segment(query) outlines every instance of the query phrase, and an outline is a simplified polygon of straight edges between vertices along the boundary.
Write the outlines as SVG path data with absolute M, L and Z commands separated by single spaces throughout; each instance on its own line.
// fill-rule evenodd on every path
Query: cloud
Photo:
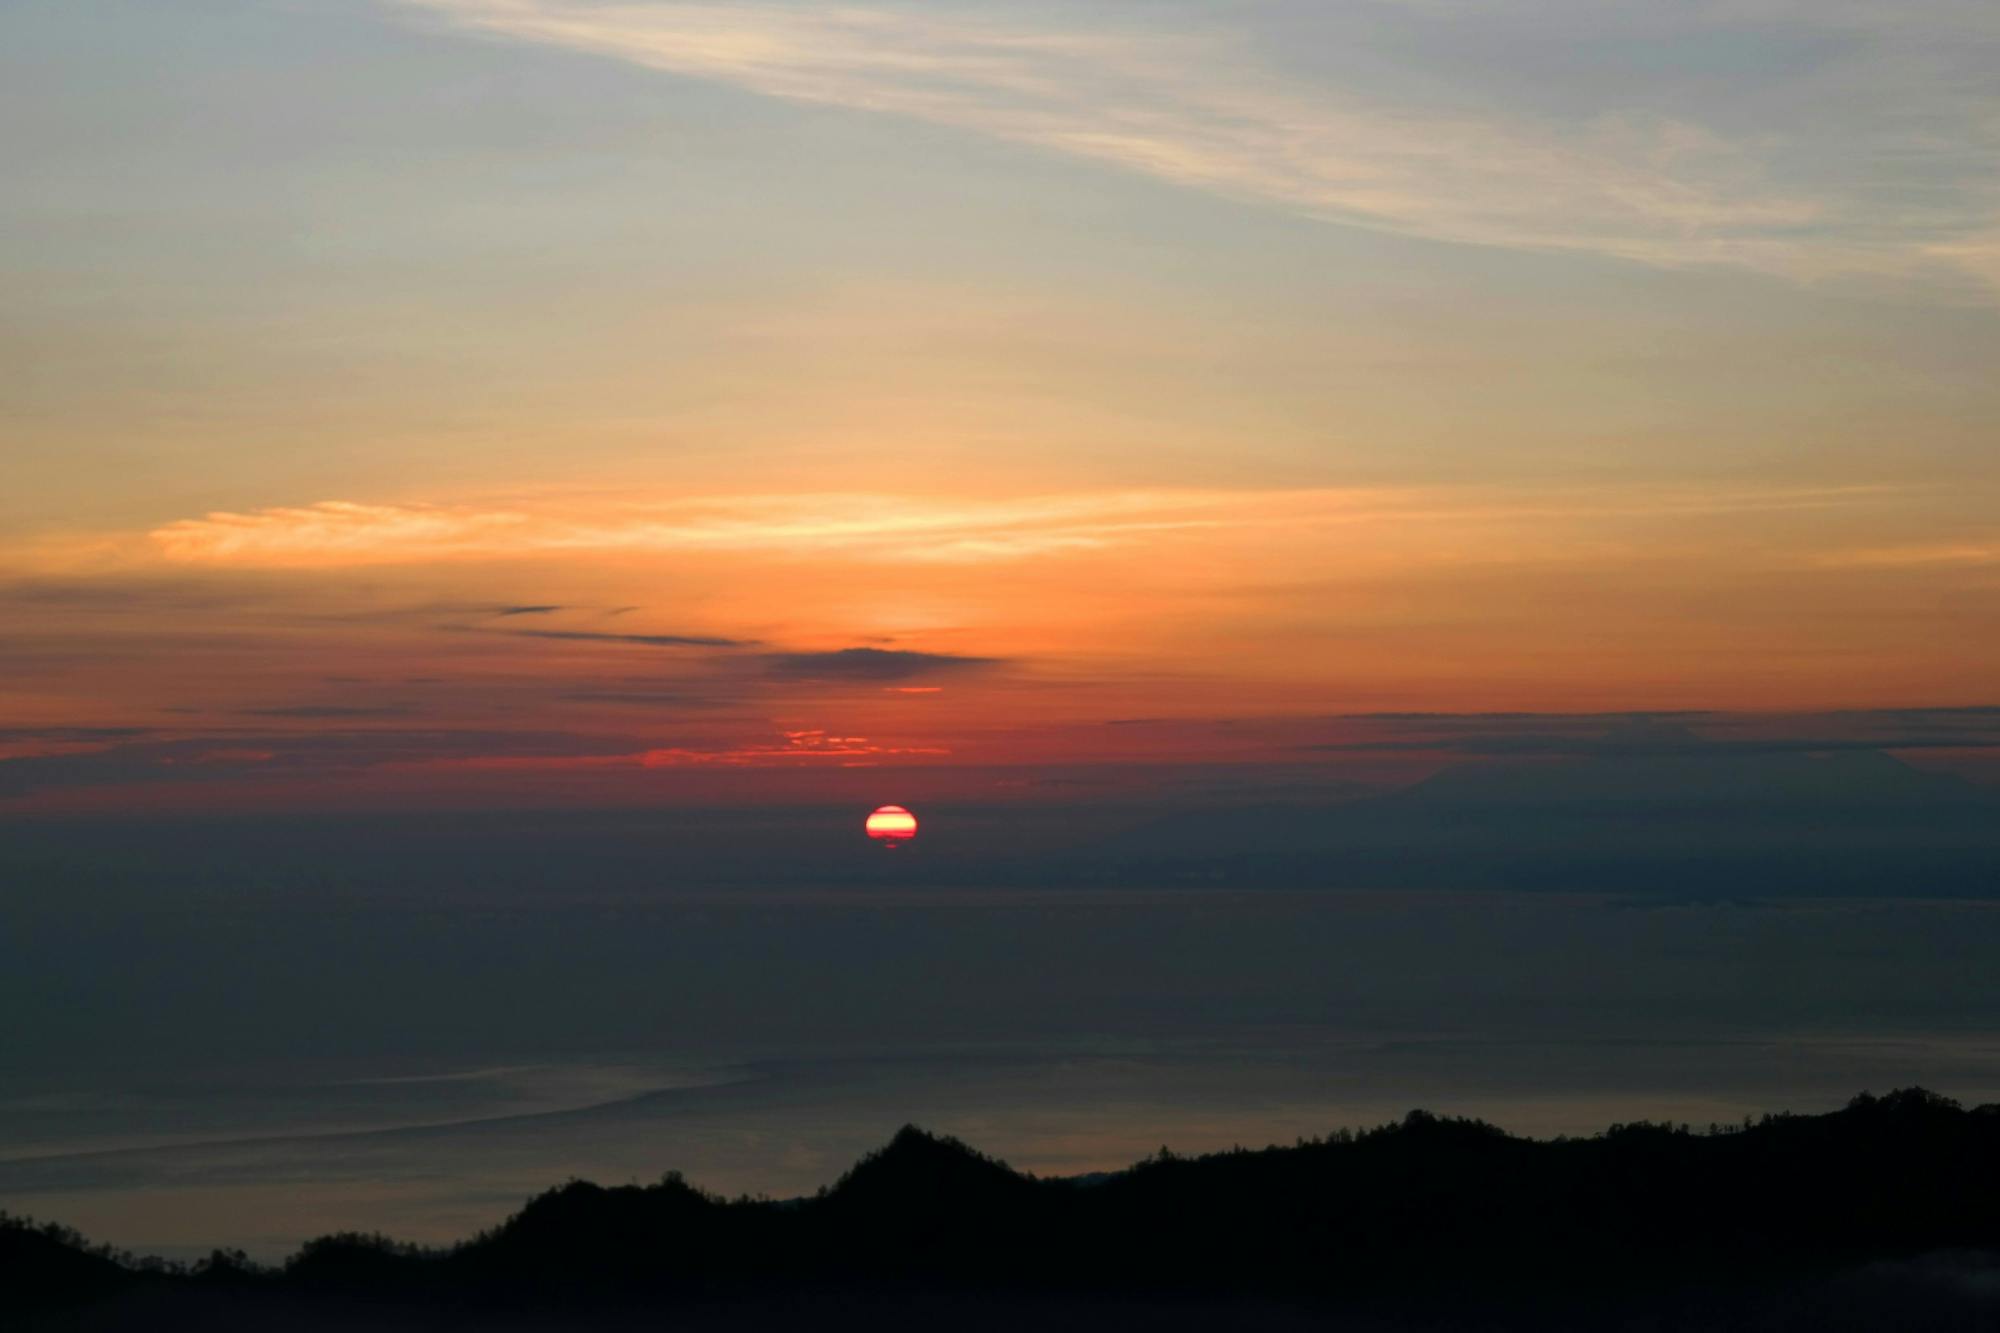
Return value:
M 28 741 L 87 742 L 123 740 L 150 734 L 150 728 L 122 726 L 58 726 L 43 727 L 0 727 L 0 742 Z
M 1943 705 L 1859 710 L 1848 710 L 1843 716 L 1894 720 L 1898 722 L 1945 722 L 1963 724 L 2000 726 L 2000 705 Z
M 1891 708 L 1777 718 L 1711 713 L 1575 714 L 1494 713 L 1450 714 L 1368 714 L 1353 718 L 1386 726 L 1390 734 L 1306 745 L 1299 748 L 1325 752 L 1372 753 L 1447 753 L 1472 757 L 1693 758 L 1911 750 L 1975 750 L 2000 748 L 2000 736 L 1985 724 L 1983 709 L 1895 710 Z M 1698 719 L 1709 725 L 1707 734 L 1683 724 Z
M 1641 722 L 1668 719 L 1689 719 L 1715 716 L 1712 710 L 1620 711 L 1609 712 L 1559 713 L 1515 711 L 1454 713 L 1434 711 L 1412 712 L 1372 712 L 1335 715 L 1344 720 L 1406 723 L 1420 725 L 1433 724 L 1454 727 L 1500 722 L 1532 721 L 1538 724 L 1568 723 L 1602 725 L 1608 721 Z
M 2000 749 L 2000 737 L 1972 735 L 1956 736 L 1909 735 L 1862 739 L 1847 737 L 1811 736 L 1732 740 L 1675 739 L 1639 740 L 1609 736 L 1591 738 L 1556 734 L 1539 735 L 1471 735 L 1420 739 L 1330 743 L 1307 746 L 1310 750 L 1341 752 L 1444 752 L 1483 757 L 1594 757 L 1601 758 L 1718 757 L 1782 754 L 1823 754 L 1849 752 L 1924 749 Z
M 565 701 L 656 708 L 685 708 L 704 709 L 729 706 L 741 701 L 733 695 L 714 695 L 685 691 L 615 690 L 582 690 L 564 693 L 557 697 Z
M 1729 264 L 1807 280 L 1833 273 L 1949 270 L 1958 286 L 1985 292 L 1996 270 L 1993 152 L 1972 127 L 1991 120 L 1998 98 L 1976 92 L 1995 26 L 1968 7 L 1936 2 L 1897 9 L 1898 27 L 1791 3 L 1779 28 L 1809 52 L 1822 34 L 1859 51 L 1861 93 L 1900 112 L 1836 135 L 1841 91 L 1789 72 L 1775 60 L 1758 98 L 1731 87 L 1750 123 L 1717 130 L 1713 79 L 1648 100 L 1643 89 L 1605 88 L 1594 104 L 1554 114 L 1538 90 L 1513 89 L 1514 99 L 1451 97 L 1452 69 L 1426 70 L 1424 41 L 1489 14 L 1464 5 L 1406 32 L 1389 25 L 1427 6 L 1383 6 L 1322 42 L 1321 54 L 1341 56 L 1340 44 L 1400 34 L 1420 39 L 1393 47 L 1413 66 L 1395 84 L 1305 73 L 1262 54 L 1239 13 L 1169 35 L 1149 9 L 1140 26 L 1116 27 L 1117 10 L 1077 7 L 1057 26 L 999 20 L 963 5 L 857 7 L 768 3 L 599 3 L 583 0 L 400 0 L 404 7 L 467 30 L 603 56 L 791 101 L 904 117 L 955 128 L 1226 196 L 1267 202 L 1314 217 L 1453 243 L 1602 254 L 1657 265 Z M 1519 40 L 1523 26 L 1568 38 L 1578 26 L 1637 47 L 1728 38 L 1770 42 L 1771 18 L 1698 5 L 1675 21 L 1558 4 L 1528 7 L 1495 37 Z
M 240 609 L 260 600 L 254 590 L 214 584 L 181 577 L 130 577 L 97 576 L 23 580 L 0 585 L 0 602 L 27 607 L 40 611 L 75 611 L 106 614 L 139 613 L 178 614 Z
M 219 512 L 166 524 L 148 534 L 155 550 L 170 563 L 230 567 L 311 568 L 602 553 L 771 551 L 804 554 L 837 551 L 865 558 L 948 563 L 1017 559 L 1055 552 L 1104 547 L 1142 534 L 1239 522 L 1267 503 L 1355 503 L 1364 492 L 1266 493 L 1185 490 L 1083 493 L 996 500 L 963 500 L 871 494 L 822 494 L 699 498 L 652 503 L 526 504 L 500 509 L 420 504 L 393 505 L 330 501 L 243 513 Z
M 501 618 L 524 616 L 548 615 L 567 609 L 558 605 L 517 605 L 499 608 L 493 612 L 494 617 Z
M 1827 552 L 1816 557 L 1813 563 L 1835 569 L 1909 569 L 1924 573 L 1951 567 L 1979 568 L 2000 565 L 2000 535 L 1986 540 L 1951 542 L 1928 542 Z
M 363 505 L 334 500 L 303 507 L 270 508 L 249 515 L 215 510 L 201 519 L 173 523 L 154 531 L 150 536 L 167 559 L 185 563 L 232 564 L 350 564 L 382 550 L 447 552 L 476 542 L 489 548 L 505 544 L 506 535 L 526 522 L 526 515 L 505 511 L 442 510 L 424 506 Z
M 1825 511 L 1879 506 L 1913 488 L 1730 483 L 1526 489 L 1503 493 L 1471 487 L 1327 487 L 1284 489 L 1165 488 L 1074 492 L 988 499 L 854 493 L 694 497 L 643 501 L 554 497 L 490 509 L 467 505 L 325 502 L 179 520 L 149 533 L 151 549 L 169 564 L 246 569 L 304 569 L 582 556 L 756 552 L 801 558 L 839 557 L 892 564 L 979 564 L 1111 550 L 1173 534 L 1192 536 L 1366 523 L 1427 524 L 1578 522 Z M 493 607 L 465 607 L 461 612 L 494 615 Z
M 831 733 L 821 729 L 783 731 L 768 739 L 691 743 L 612 753 L 574 754 L 499 754 L 443 757 L 397 766 L 425 771 L 472 773 L 551 772 L 631 768 L 638 769 L 770 767 L 868 767 L 887 759 L 938 758 L 952 754 L 946 746 L 883 744 L 866 737 Z
M 862 647 L 826 652 L 783 653 L 764 654 L 761 659 L 771 674 L 785 679 L 879 683 L 904 681 L 944 673 L 957 673 L 982 670 L 1000 665 L 1002 659 Z
M 631 753 L 630 736 L 596 736 L 568 732 L 425 728 L 341 729 L 319 732 L 283 732 L 246 728 L 213 731 L 171 739 L 95 744 L 87 751 L 66 750 L 0 758 L 0 799 L 44 790 L 133 784 L 208 783 L 231 780 L 252 766 L 263 776 L 316 779 L 368 769 L 405 768 L 502 756 L 541 761 L 606 759 Z
M 655 647 L 739 648 L 753 646 L 756 641 L 722 637 L 674 634 L 625 634 L 608 632 L 524 629 L 493 631 L 515 637 L 565 641 L 624 643 Z
M 409 717 L 418 710 L 408 705 L 363 706 L 355 705 L 291 705 L 240 709 L 242 715 L 249 716 L 306 720 L 326 720 Z

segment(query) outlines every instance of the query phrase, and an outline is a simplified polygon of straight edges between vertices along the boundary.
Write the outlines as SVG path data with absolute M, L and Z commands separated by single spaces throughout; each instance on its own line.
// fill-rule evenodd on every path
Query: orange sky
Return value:
M 1916 498 L 1900 487 L 1779 488 L 1740 485 L 1692 488 L 1409 489 L 1079 492 L 1011 498 L 830 494 L 712 498 L 516 494 L 503 503 L 332 503 L 176 520 L 139 533 L 74 534 L 24 548 L 8 692 L 13 758 L 119 753 L 136 741 L 159 747 L 185 802 L 396 799 L 463 789 L 673 796 L 759 790 L 724 772 L 781 771 L 764 790 L 809 793 L 828 771 L 866 767 L 972 768 L 1126 762 L 1297 762 L 1299 746 L 1348 734 L 1323 719 L 1369 712 L 1823 711 L 1974 702 L 1994 646 L 1991 620 L 1946 643 L 1922 631 L 1951 597 L 1977 598 L 1985 570 L 1977 557 L 1896 530 Z M 353 763 L 335 759 L 332 742 L 358 746 Z M 1927 516 L 1950 498 L 1920 497 Z
M 845 765 L 961 771 L 1114 763 L 1291 763 L 1320 719 L 1384 712 L 1823 712 L 1985 704 L 2000 663 L 2000 323 L 1986 122 L 1996 27 L 1960 6 L 1896 23 L 1799 4 L 1776 29 L 1726 14 L 1592 13 L 1600 63 L 1544 71 L 1547 49 L 1469 62 L 1465 50 L 1574 20 L 1565 0 L 1540 0 L 1490 33 L 1483 11 L 1441 27 L 1421 8 L 1257 5 L 1163 21 L 1157 8 L 842 7 L 399 0 L 222 15 L 125 8 L 116 41 L 49 6 L 0 17 L 22 73 L 0 95 L 0 166 L 18 186 L 0 259 L 10 380 L 0 424 L 0 805 L 466 800 L 500 788 L 594 800 L 830 790 Z M 1717 54 L 1771 49 L 1754 79 Z

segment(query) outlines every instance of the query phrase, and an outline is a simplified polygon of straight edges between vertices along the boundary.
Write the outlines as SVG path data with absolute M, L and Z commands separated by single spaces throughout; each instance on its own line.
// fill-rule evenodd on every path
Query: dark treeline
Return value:
M 1165 1151 L 1121 1173 L 1072 1179 L 1033 1179 L 950 1139 L 908 1128 L 811 1199 L 721 1199 L 670 1175 L 655 1185 L 607 1188 L 576 1181 L 539 1196 L 499 1227 L 451 1248 L 428 1250 L 355 1234 L 320 1238 L 274 1269 L 222 1252 L 195 1266 L 169 1266 L 91 1248 L 73 1234 L 12 1219 L 0 1225 L 0 1317 L 32 1328 L 227 1327 L 562 1327 L 818 1327 L 943 1321 L 962 1326 L 1192 1326 L 1279 1327 L 1994 1328 L 2000 1317 L 2000 1105 L 1973 1110 L 1915 1088 L 1817 1116 L 1774 1115 L 1735 1127 L 1622 1124 L 1590 1139 L 1522 1140 L 1484 1123 L 1414 1112 L 1397 1124 L 1278 1147 L 1182 1159 Z

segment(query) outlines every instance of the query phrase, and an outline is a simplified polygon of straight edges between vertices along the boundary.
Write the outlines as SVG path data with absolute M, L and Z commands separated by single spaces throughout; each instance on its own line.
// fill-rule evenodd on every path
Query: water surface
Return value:
M 177 1255 L 230 1244 L 275 1257 L 312 1235 L 350 1227 L 439 1242 L 494 1224 L 531 1192 L 571 1177 L 647 1181 L 672 1168 L 722 1193 L 806 1194 L 910 1120 L 957 1135 L 1028 1170 L 1065 1173 L 1115 1168 L 1164 1145 L 1187 1152 L 1279 1141 L 1387 1120 L 1414 1106 L 1483 1117 L 1525 1134 L 1587 1133 L 1622 1119 L 1730 1122 L 1755 1111 L 1831 1109 L 1856 1092 L 1919 1082 L 1972 1103 L 2000 1096 L 2000 906 L 1858 899 L 1696 905 L 1568 895 L 1130 891 L 1011 892 L 898 889 L 605 895 L 501 902 L 363 894 L 316 902 L 54 902 L 0 909 L 0 1005 L 10 1017 L 0 1084 L 0 1206 L 64 1222 L 119 1245 Z

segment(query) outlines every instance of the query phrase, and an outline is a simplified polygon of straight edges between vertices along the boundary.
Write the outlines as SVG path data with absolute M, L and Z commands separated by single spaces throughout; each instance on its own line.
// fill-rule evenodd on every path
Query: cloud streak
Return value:
M 894 683 L 935 675 L 985 670 L 1000 665 L 1000 659 L 926 652 L 858 647 L 834 651 L 767 654 L 763 659 L 772 675 L 785 679 L 808 681 L 854 681 L 872 683 Z
M 2000 748 L 1991 708 L 1977 706 L 1833 711 L 1792 716 L 1731 714 L 1708 711 L 1653 713 L 1384 713 L 1351 715 L 1343 720 L 1381 729 L 1382 734 L 1306 745 L 1303 749 L 1332 753 L 1433 753 L 1471 757 L 1664 758 L 1712 759 L 1741 756 L 1937 750 L 1976 751 Z
M 579 554 L 667 552 L 836 552 L 901 561 L 977 563 L 1104 547 L 1150 533 L 1206 528 L 1244 520 L 1246 509 L 1278 504 L 1315 507 L 1356 503 L 1364 493 L 1138 491 L 1074 494 L 987 501 L 859 494 L 728 497 L 614 505 L 529 504 L 504 508 L 328 501 L 242 513 L 219 512 L 166 524 L 148 534 L 155 550 L 169 562 L 183 565 L 306 568 Z
M 86 748 L 46 749 L 12 758 L 0 749 L 0 800 L 43 790 L 151 784 L 232 782 L 253 771 L 264 780 L 283 778 L 323 779 L 343 773 L 481 761 L 497 754 L 556 767 L 588 761 L 609 763 L 630 750 L 630 739 L 545 731 L 343 728 L 321 732 L 225 730 L 168 739 L 100 740 Z
M 1113 28 L 1002 23 L 950 6 L 864 8 L 764 3 L 583 3 L 578 0 L 399 0 L 400 6 L 469 31 L 589 53 L 785 100 L 893 115 L 957 128 L 1213 193 L 1270 203 L 1315 217 L 1434 240 L 1511 248 L 1581 251 L 1664 266 L 1727 264 L 1808 280 L 1838 273 L 1950 272 L 1963 288 L 1997 281 L 1992 239 L 2000 210 L 1986 184 L 1994 162 L 1975 132 L 1941 145 L 1935 131 L 1910 131 L 1833 171 L 1780 172 L 1789 138 L 1772 125 L 1726 136 L 1701 124 L 1699 104 L 1681 116 L 1636 103 L 1573 116 L 1422 105 L 1411 92 L 1394 101 L 1277 69 L 1239 32 L 1215 28 L 1182 36 Z M 1846 42 L 1894 40 L 1881 27 L 1785 6 L 1789 26 L 1834 31 Z M 1881 200 L 1899 184 L 1897 173 L 1923 174 L 1928 206 L 1922 216 L 1898 214 Z M 1769 26 L 1760 15 L 1709 8 L 1687 19 L 1690 29 Z M 1965 50 L 1991 39 L 1991 27 L 1969 11 L 1939 9 L 1936 21 L 1963 30 Z M 1916 76 L 1874 96 L 1931 97 L 1931 82 Z M 1974 97 L 1971 106 L 1919 109 L 1991 115 L 1996 99 Z M 1523 16 L 1560 27 L 1562 7 Z
M 1614 736 L 1584 737 L 1561 734 L 1440 735 L 1416 739 L 1329 743 L 1304 747 L 1323 752 L 1380 753 L 1446 753 L 1486 757 L 1708 758 L 1748 755 L 1817 754 L 1911 750 L 1963 750 L 2000 748 L 2000 739 L 1989 735 L 1892 735 L 1863 739 L 1827 736 L 1774 737 L 1733 741 L 1671 736 L 1651 741 Z
M 621 643 L 653 647 L 733 648 L 751 646 L 755 641 L 715 636 L 634 633 L 626 634 L 608 632 L 528 629 L 493 631 L 514 637 L 561 641 Z
M 1400 524 L 1699 517 L 1841 509 L 1881 503 L 1882 487 L 1697 485 L 1486 492 L 1471 488 L 1362 488 L 1109 490 L 994 499 L 848 493 L 686 498 L 646 503 L 532 499 L 505 507 L 332 501 L 208 515 L 168 523 L 148 533 L 150 552 L 170 564 L 216 568 L 304 569 L 601 555 L 754 553 L 940 565 L 996 563 L 1106 550 L 1172 535 L 1387 521 Z M 1814 563 L 1837 565 L 1842 553 L 1829 552 Z
M 246 716 L 303 720 L 358 720 L 409 717 L 419 710 L 407 705 L 364 706 L 349 705 L 311 704 L 248 708 L 239 711 Z

